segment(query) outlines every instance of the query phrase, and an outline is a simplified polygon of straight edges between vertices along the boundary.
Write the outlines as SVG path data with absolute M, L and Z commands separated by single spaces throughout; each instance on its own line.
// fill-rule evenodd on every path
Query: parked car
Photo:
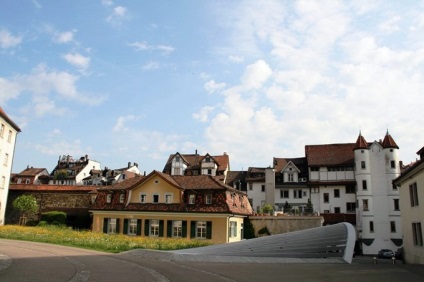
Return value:
M 378 258 L 391 258 L 395 256 L 394 252 L 392 250 L 388 249 L 381 249 L 378 253 Z

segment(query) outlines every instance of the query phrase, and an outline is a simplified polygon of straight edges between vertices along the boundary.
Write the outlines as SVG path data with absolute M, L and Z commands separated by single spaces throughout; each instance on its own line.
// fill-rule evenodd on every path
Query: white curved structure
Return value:
M 172 253 L 176 255 L 194 255 L 215 256 L 226 257 L 224 256 L 243 257 L 282 258 L 310 259 L 329 258 L 338 258 L 348 263 L 352 262 L 354 248 L 356 237 L 356 233 L 354 227 L 348 223 L 340 223 L 338 224 L 315 228 L 287 233 L 274 235 L 253 239 L 237 242 L 183 250 L 173 251 Z

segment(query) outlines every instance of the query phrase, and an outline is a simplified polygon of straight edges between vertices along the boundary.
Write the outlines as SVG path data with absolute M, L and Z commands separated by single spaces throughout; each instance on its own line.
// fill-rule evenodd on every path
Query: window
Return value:
M 212 195 L 211 194 L 207 194 L 206 196 L 205 194 L 205 203 L 208 204 L 212 204 Z
M 395 233 L 396 231 L 396 225 L 395 221 L 390 221 L 390 231 L 391 233 Z
M 312 167 L 310 168 L 311 172 L 314 171 L 318 172 L 319 171 L 319 167 Z
M 30 179 L 26 179 L 25 182 L 25 184 L 30 184 Z
M 4 165 L 7 166 L 8 164 L 8 163 L 9 156 L 6 152 L 4 160 Z
M 211 160 L 211 158 L 210 157 L 206 157 L 205 160 L 205 162 L 209 163 Z
M 196 226 L 196 238 L 206 239 L 206 232 L 207 226 L 206 221 L 197 221 Z
M 351 185 L 345 187 L 345 192 L 346 194 L 350 194 L 355 193 L 355 186 Z
M 265 185 L 261 185 L 261 192 L 265 192 Z
M 324 203 L 328 203 L 329 201 L 329 193 L 324 193 L 323 195 L 324 199 Z
M 4 188 L 5 187 L 6 179 L 6 178 L 7 177 L 3 176 L 2 175 L 1 184 L 0 188 Z
M 108 232 L 106 233 L 111 234 L 116 234 L 117 232 L 117 219 L 115 218 L 109 218 L 108 227 Z
M 189 204 L 195 204 L 195 195 L 194 194 L 190 194 L 189 197 Z
M 422 231 L 421 227 L 421 223 L 419 222 L 416 223 L 412 223 L 412 224 L 413 242 L 415 246 L 423 246 Z
M 229 232 L 229 237 L 233 238 L 236 237 L 237 237 L 237 222 L 234 221 L 230 221 Z
M 354 202 L 347 202 L 346 205 L 346 211 L 349 212 L 355 212 L 356 207 L 356 203 Z
M 288 173 L 288 182 L 293 182 L 294 180 L 294 174 L 290 173 L 289 175 Z
M 10 130 L 9 129 L 7 141 L 10 143 L 12 138 L 12 131 Z
M 208 169 L 207 172 L 208 175 L 211 175 L 212 174 L 212 170 L 210 169 Z
M 182 237 L 182 221 L 180 220 L 174 220 L 172 223 L 172 237 Z
M 364 199 L 362 200 L 363 202 L 363 211 L 368 211 L 369 210 L 368 203 L 368 199 Z
M 289 198 L 289 190 L 280 190 L 280 198 Z
M 418 206 L 419 204 L 418 200 L 417 185 L 416 183 L 412 183 L 414 184 L 410 184 L 409 187 L 410 197 L 411 207 Z
M 249 190 L 253 190 L 253 184 L 251 183 L 249 183 Z
M 176 162 L 180 162 L 180 156 L 176 156 L 175 159 Z
M 334 207 L 334 213 L 340 213 L 340 207 Z
M 174 175 L 181 175 L 181 173 L 180 168 L 174 168 Z
M 5 125 L 3 124 L 1 124 L 0 131 L 0 137 L 3 137 L 4 133 Z
M 233 204 L 231 205 L 236 206 L 236 203 L 235 198 L 236 200 L 235 194 L 232 194 L 231 196 L 231 200 Z
M 128 226 L 128 235 L 137 235 L 137 219 L 129 219 Z
M 125 194 L 120 194 L 119 202 L 122 203 L 124 203 L 125 198 Z
M 361 161 L 361 169 L 366 169 L 366 162 L 365 161 Z
M 107 203 L 111 203 L 112 198 L 112 194 L 107 194 L 107 198 L 106 201 Z
M 159 195 L 158 194 L 154 194 L 153 197 L 153 203 L 159 203 Z
M 295 189 L 297 190 L 293 190 L 294 194 L 294 198 L 299 199 L 303 198 L 302 197 L 302 190 L 300 189 Z
M 155 219 L 151 219 L 153 220 L 150 220 L 150 231 L 149 236 L 153 236 L 155 237 L 159 236 L 159 220 Z
M 370 233 L 373 233 L 374 231 L 374 225 L 373 221 L 370 221 L 369 223 L 369 227 Z
M 339 189 L 335 189 L 334 192 L 334 198 L 340 198 L 340 190 Z
M 362 180 L 362 190 L 366 191 L 367 189 L 367 181 L 366 180 Z
M 172 194 L 166 194 L 165 197 L 165 203 L 170 204 L 173 202 L 172 199 Z
M 390 164 L 391 162 L 391 168 L 394 169 L 396 168 L 396 165 L 394 160 L 391 160 Z
M 146 194 L 140 194 L 140 202 L 142 203 L 146 203 L 147 199 L 147 198 Z
M 400 210 L 399 205 L 399 199 L 395 199 L 393 200 L 394 202 L 394 209 L 395 211 L 399 211 Z

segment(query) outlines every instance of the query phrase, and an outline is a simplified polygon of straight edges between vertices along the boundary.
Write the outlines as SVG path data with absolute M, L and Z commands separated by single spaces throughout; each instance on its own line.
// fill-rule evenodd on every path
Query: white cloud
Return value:
M 76 32 L 76 30 L 72 30 L 72 31 L 59 32 L 55 32 L 54 37 L 54 39 L 53 39 L 55 42 L 60 44 L 72 42 L 74 39 L 74 35 Z
M 103 0 L 101 1 L 104 6 L 109 6 L 113 5 L 113 1 L 109 0 Z
M 67 62 L 76 67 L 82 70 L 84 70 L 88 68 L 90 63 L 90 58 L 88 57 L 86 57 L 78 53 L 69 53 L 64 55 L 63 56 L 63 57 Z
M 208 106 L 204 106 L 206 107 L 202 107 L 199 112 L 195 113 L 192 114 L 193 118 L 202 122 L 206 122 L 210 119 L 208 117 L 210 113 L 214 110 L 214 107 Z
M 147 63 L 142 66 L 142 69 L 145 70 L 152 70 L 159 69 L 160 67 L 160 63 L 152 61 L 151 61 Z
M 231 62 L 237 63 L 241 63 L 244 62 L 244 58 L 243 56 L 239 56 L 232 55 L 228 56 L 228 57 Z
M 205 90 L 210 94 L 214 93 L 215 92 L 219 91 L 225 88 L 226 87 L 226 83 L 217 83 L 213 80 L 209 80 L 211 81 L 206 82 L 204 86 Z
M 14 47 L 18 45 L 22 42 L 22 36 L 16 36 L 12 35 L 9 31 L 4 29 L 0 29 L 0 47 L 3 48 L 9 48 Z
M 7 100 L 18 97 L 21 91 L 21 88 L 19 84 L 0 77 L 0 104 L 4 104 Z
M 402 19 L 398 16 L 392 16 L 392 17 L 385 21 L 379 24 L 378 27 L 382 30 L 389 33 L 392 33 L 400 30 L 400 27 L 396 24 Z
M 107 17 L 106 21 L 115 26 L 120 26 L 123 20 L 128 20 L 129 18 L 128 14 L 128 10 L 126 7 L 122 6 L 116 6 L 112 9 L 112 13 Z
M 265 61 L 261 60 L 260 60 L 248 66 L 247 66 L 246 70 L 242 78 L 241 78 L 243 86 L 247 89 L 257 89 L 261 87 L 268 79 L 272 74 L 272 71 L 270 67 Z
M 140 51 L 153 50 L 157 50 L 162 51 L 162 53 L 166 55 L 172 53 L 175 49 L 175 48 L 169 45 L 150 45 L 146 42 L 145 41 L 141 42 L 135 42 L 128 44 L 131 46 L 135 48 L 135 50 Z
M 114 132 L 124 132 L 128 131 L 128 128 L 126 126 L 126 124 L 127 122 L 135 120 L 137 118 L 133 115 L 128 115 L 126 116 L 122 116 L 118 117 L 114 126 L 113 129 Z

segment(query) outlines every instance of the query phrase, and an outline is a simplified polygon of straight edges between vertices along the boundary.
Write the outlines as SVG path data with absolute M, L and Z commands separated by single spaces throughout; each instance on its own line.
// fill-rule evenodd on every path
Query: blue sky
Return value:
M 169 155 L 176 152 L 219 155 L 226 151 L 230 156 L 231 170 L 241 170 L 253 166 L 270 166 L 274 157 L 304 157 L 304 145 L 355 142 L 360 130 L 368 142 L 383 139 L 387 129 L 400 147 L 400 157 L 406 164 L 416 159 L 416 153 L 424 144 L 423 118 L 424 98 L 424 1 L 120 1 L 82 1 L 2 0 L 0 4 L 0 105 L 21 128 L 16 147 L 13 171 L 18 172 L 29 166 L 53 169 L 60 155 L 71 155 L 78 158 L 86 154 L 100 162 L 102 167 L 119 168 L 136 161 L 142 171 L 162 170 Z

